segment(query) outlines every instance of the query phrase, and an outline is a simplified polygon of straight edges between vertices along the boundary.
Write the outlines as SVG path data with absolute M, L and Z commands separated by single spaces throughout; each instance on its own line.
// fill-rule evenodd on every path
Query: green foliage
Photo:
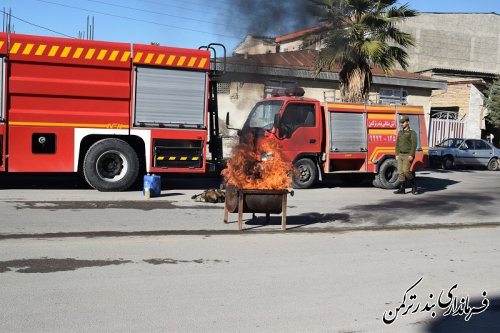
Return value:
M 405 70 L 408 66 L 408 55 L 404 48 L 415 45 L 415 41 L 412 36 L 398 29 L 397 24 L 406 18 L 416 16 L 417 12 L 405 4 L 401 6 L 396 6 L 397 0 L 310 0 L 313 6 L 313 13 L 321 24 L 326 27 L 326 36 L 322 37 L 325 47 L 320 52 L 315 64 L 316 73 L 325 70 L 333 70 L 336 66 L 340 67 L 341 96 L 344 101 L 357 102 L 363 102 L 367 99 L 372 79 L 371 66 L 380 67 L 387 75 L 398 64 Z M 318 35 L 312 35 L 306 38 L 303 45 L 305 47 L 318 40 Z
M 496 128 L 500 130 L 500 77 L 498 77 L 489 87 L 485 95 L 484 101 L 484 105 L 488 108 L 488 114 L 486 120 Z

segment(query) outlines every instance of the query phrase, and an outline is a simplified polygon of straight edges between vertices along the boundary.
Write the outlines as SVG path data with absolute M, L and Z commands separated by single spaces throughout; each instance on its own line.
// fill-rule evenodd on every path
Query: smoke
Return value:
M 295 31 L 314 26 L 317 22 L 311 12 L 311 2 L 308 0 L 232 0 L 228 6 L 229 12 L 224 14 L 228 17 L 228 24 L 238 31 L 239 33 L 263 36 L 277 36 L 291 33 Z

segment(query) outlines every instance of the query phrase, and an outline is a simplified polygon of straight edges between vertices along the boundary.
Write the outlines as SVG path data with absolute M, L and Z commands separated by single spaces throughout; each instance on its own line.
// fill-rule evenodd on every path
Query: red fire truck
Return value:
M 284 154 L 297 168 L 299 172 L 293 179 L 293 187 L 298 188 L 307 188 L 313 185 L 316 180 L 321 180 L 324 174 L 340 174 L 345 179 L 355 179 L 370 174 L 374 176 L 373 184 L 377 187 L 391 189 L 399 186 L 397 175 L 397 163 L 395 159 L 395 146 L 399 124 L 397 120 L 399 115 L 408 115 L 410 119 L 410 127 L 416 131 L 418 139 L 417 153 L 411 168 L 413 171 L 425 167 L 428 163 L 428 148 L 423 110 L 421 106 L 364 104 L 321 102 L 317 100 L 303 97 L 304 91 L 301 87 L 275 92 L 273 97 L 258 102 L 251 111 L 240 133 L 243 136 L 251 132 L 255 140 L 266 138 L 278 141 Z M 261 158 L 266 159 L 265 153 Z
M 135 183 L 141 173 L 204 173 L 207 169 L 207 143 L 214 162 L 220 160 L 222 156 L 217 114 L 216 79 L 219 72 L 210 68 L 221 68 L 210 59 L 221 44 L 213 44 L 197 49 L 187 49 L 159 46 L 0 33 L 0 172 L 81 172 L 91 186 L 101 191 L 122 191 Z

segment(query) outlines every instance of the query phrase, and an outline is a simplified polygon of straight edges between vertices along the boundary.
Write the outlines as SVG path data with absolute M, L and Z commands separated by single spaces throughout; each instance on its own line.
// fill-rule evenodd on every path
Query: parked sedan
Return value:
M 485 140 L 475 139 L 449 138 L 429 149 L 429 154 L 431 165 L 440 164 L 443 169 L 450 169 L 456 166 L 483 166 L 488 168 L 488 170 L 500 170 L 500 149 L 498 149 Z

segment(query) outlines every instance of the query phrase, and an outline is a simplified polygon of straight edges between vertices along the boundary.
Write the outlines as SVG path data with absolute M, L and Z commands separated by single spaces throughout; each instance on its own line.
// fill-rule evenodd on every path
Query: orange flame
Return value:
M 279 190 L 286 189 L 291 187 L 291 175 L 293 171 L 292 163 L 285 158 L 279 145 L 276 141 L 265 139 L 261 141 L 256 147 L 253 139 L 249 138 L 232 149 L 232 156 L 227 162 L 227 168 L 221 171 L 227 185 L 233 185 L 241 189 L 258 189 Z M 259 161 L 263 152 L 273 156 L 266 161 Z

